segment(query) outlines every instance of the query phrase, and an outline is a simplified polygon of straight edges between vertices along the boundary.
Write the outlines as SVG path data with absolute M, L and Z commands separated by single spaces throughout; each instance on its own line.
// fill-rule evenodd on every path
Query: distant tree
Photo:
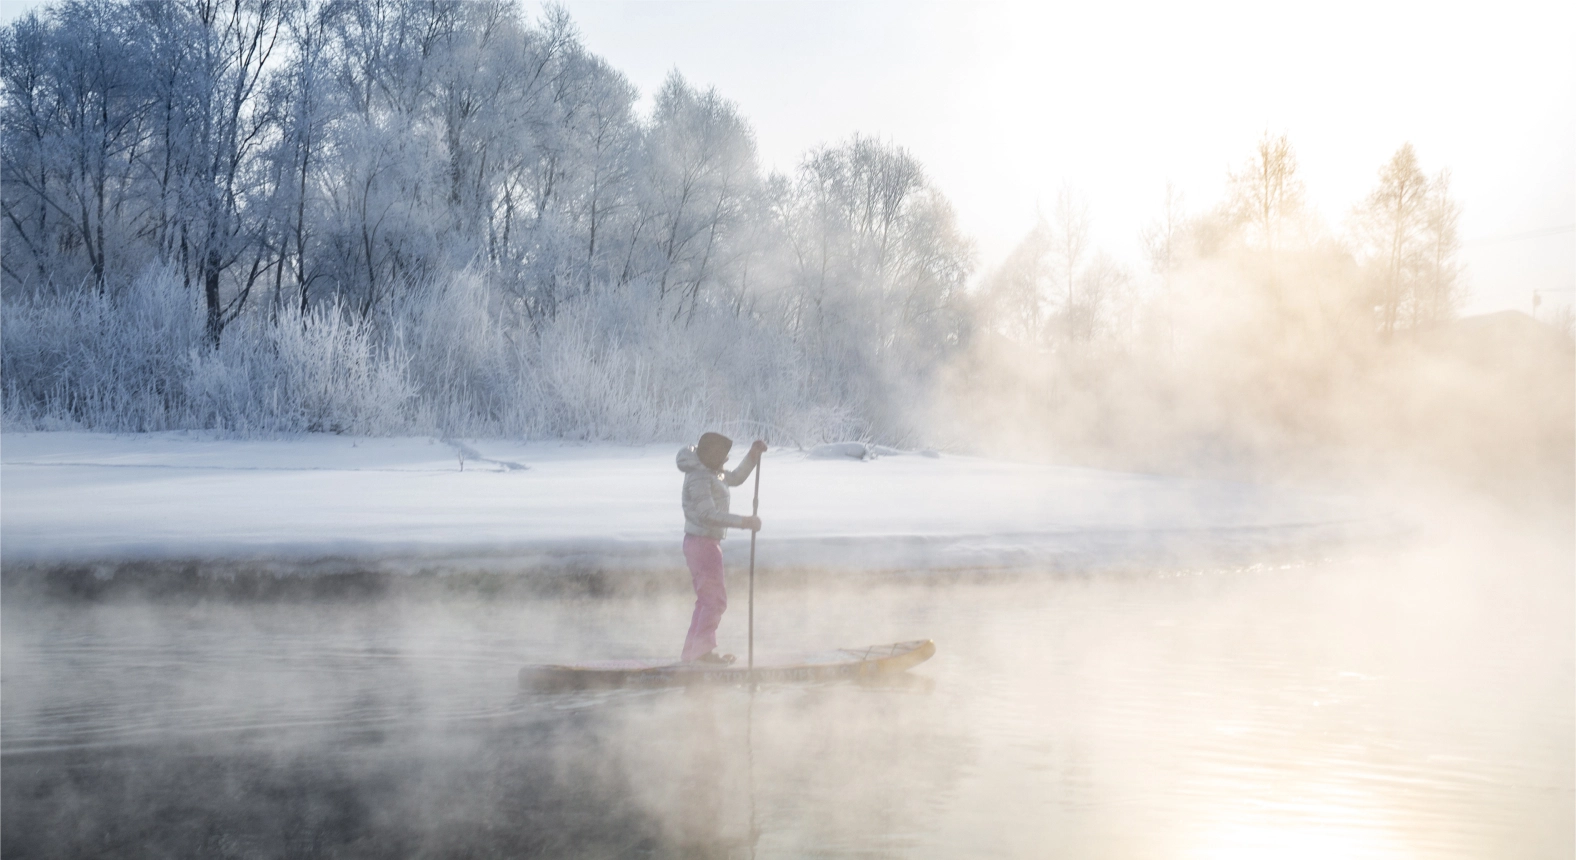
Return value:
M 985 282 L 984 291 L 992 326 L 1009 337 L 1028 343 L 1039 341 L 1044 335 L 1050 300 L 1050 256 L 1053 238 L 1049 225 L 1041 215 L 1035 225 L 1019 242 Z
M 485 177 L 471 177 L 465 168 L 478 142 L 473 87 L 485 90 L 500 64 L 477 44 L 476 26 L 485 20 L 494 23 L 493 41 L 501 41 L 494 7 L 441 2 L 425 3 L 366 0 L 344 4 L 330 20 L 328 57 L 336 100 L 344 107 L 325 130 L 325 161 L 317 176 L 324 200 L 321 272 L 334 287 L 335 297 L 367 318 L 409 288 L 474 261 L 483 242 Z
M 308 253 L 314 248 L 321 219 L 316 172 L 324 159 L 329 129 L 334 115 L 344 106 L 335 93 L 330 55 L 333 20 L 344 8 L 314 0 L 293 0 L 284 14 L 290 54 L 270 94 L 280 126 L 270 157 L 274 174 L 275 202 L 272 212 L 276 224 L 266 234 L 278 259 L 274 272 L 274 288 L 270 311 L 277 316 L 284 304 L 284 284 L 287 273 L 296 294 L 294 303 L 303 313 L 308 309 L 311 285 L 325 274 Z
M 1104 251 L 1098 251 L 1078 273 L 1077 301 L 1064 310 L 1069 334 L 1076 341 L 1086 343 L 1098 339 L 1121 340 L 1131 327 L 1131 277 L 1128 271 L 1115 257 Z
M 1167 181 L 1160 214 L 1141 229 L 1140 237 L 1146 259 L 1152 272 L 1161 278 L 1165 288 L 1169 290 L 1170 280 L 1180 263 L 1186 218 L 1182 193 L 1176 189 L 1173 183 Z
M 733 104 L 712 89 L 700 93 L 674 71 L 657 94 L 651 124 L 645 138 L 640 226 L 655 257 L 655 276 L 659 297 L 665 303 L 672 299 L 674 318 L 691 319 L 707 288 L 720 282 L 722 263 L 732 260 L 735 250 L 728 245 L 757 183 L 753 134 Z
M 595 283 L 612 283 L 618 278 L 612 267 L 617 245 L 610 233 L 615 220 L 621 218 L 634 203 L 631 191 L 631 180 L 640 141 L 639 127 L 634 116 L 634 106 L 638 93 L 626 78 L 597 57 L 580 54 L 584 69 L 579 78 L 579 101 L 583 106 L 574 125 L 580 160 L 580 180 L 583 192 L 571 198 L 575 221 L 583 226 L 585 243 L 583 280 L 588 293 Z
M 1174 277 L 1181 264 L 1187 224 L 1183 195 L 1170 181 L 1166 183 L 1160 214 L 1141 229 L 1140 238 L 1151 271 L 1159 280 L 1159 294 L 1155 305 L 1165 342 L 1168 347 L 1174 343 L 1175 308 Z
M 1049 269 L 1057 286 L 1053 324 L 1045 334 L 1062 348 L 1071 348 L 1117 332 L 1126 327 L 1115 319 L 1116 311 L 1127 311 L 1131 277 L 1127 270 L 1105 251 L 1092 249 L 1090 214 L 1087 199 L 1067 184 L 1059 192 L 1050 231 Z
M 819 148 L 806 155 L 793 181 L 777 181 L 773 210 L 787 246 L 790 276 L 786 285 L 785 324 L 804 350 L 821 386 L 839 399 L 888 403 L 893 383 L 921 381 L 966 335 L 967 317 L 962 308 L 963 287 L 972 265 L 972 248 L 958 230 L 950 205 L 927 182 L 921 164 L 905 149 L 857 135 L 839 145 Z
M 4 182 L 4 253 L 0 259 L 8 284 L 29 282 L 48 285 L 54 278 L 55 249 L 60 243 L 58 234 L 70 217 L 65 216 L 61 190 L 54 188 L 59 176 L 50 153 L 59 132 L 61 106 L 54 75 L 55 36 L 47 18 L 34 9 L 17 19 L 0 34 L 0 100 L 0 116 L 5 132 L 0 150 L 0 180 Z
M 954 211 L 944 195 L 927 183 L 911 198 L 901 235 L 892 236 L 888 250 L 882 307 L 889 309 L 884 321 L 884 339 L 890 346 L 904 374 L 922 378 L 943 358 L 966 339 L 969 322 L 961 304 L 964 287 L 975 263 L 973 243 L 959 230 Z
M 164 58 L 175 65 L 156 70 L 179 82 L 172 92 L 181 115 L 172 135 L 162 145 L 176 150 L 165 155 L 180 167 L 182 259 L 194 269 L 204 298 L 207 339 L 217 347 L 225 326 L 240 314 L 261 273 L 265 250 L 257 232 L 261 222 L 247 211 L 266 198 L 267 189 L 253 159 L 265 148 L 276 118 L 267 109 L 265 81 L 280 43 L 285 5 L 273 0 L 188 0 L 166 21 L 189 38 L 188 53 Z M 250 259 L 227 298 L 221 291 L 225 275 L 242 259 Z
M 1062 306 L 1064 319 L 1071 320 L 1078 300 L 1076 293 L 1079 281 L 1079 274 L 1089 250 L 1090 217 L 1087 198 L 1065 183 L 1059 191 L 1052 223 L 1052 252 L 1063 293 Z
M 1548 315 L 1547 324 L 1562 336 L 1568 347 L 1576 341 L 1576 311 L 1569 302 L 1555 307 L 1553 311 Z
M 1457 228 L 1462 207 L 1450 196 L 1450 171 L 1442 170 L 1430 181 L 1424 204 L 1420 265 L 1416 286 L 1416 295 L 1412 303 L 1414 326 L 1441 321 L 1453 316 L 1462 297 L 1461 266 L 1457 256 L 1461 245 Z
M 455 78 L 456 84 L 443 83 L 445 117 L 464 115 L 465 133 L 444 135 L 452 177 L 458 177 L 460 194 L 449 196 L 456 231 L 474 234 L 470 252 L 463 251 L 466 241 L 444 241 L 451 257 L 458 251 L 464 259 L 485 258 L 493 268 L 497 282 L 506 285 L 534 321 L 554 316 L 560 303 L 586 290 L 576 211 L 584 185 L 583 116 L 587 111 L 586 85 L 599 67 L 588 62 L 568 14 L 550 5 L 534 25 L 519 18 L 514 3 L 499 3 L 493 8 L 468 6 L 468 26 L 444 78 Z M 454 100 L 463 95 L 459 114 Z M 445 129 L 456 125 L 446 117 Z
M 148 105 L 143 84 L 144 56 L 136 47 L 141 38 L 137 16 L 132 8 L 105 0 L 79 0 L 49 11 L 45 19 L 32 12 L 8 31 L 0 53 L 6 84 L 6 120 L 13 133 L 7 135 L 5 177 L 9 196 L 20 196 L 28 202 L 7 207 L 11 235 L 32 258 L 43 281 L 55 281 L 75 269 L 74 259 L 84 262 L 86 278 L 102 293 L 108 272 L 118 262 L 122 276 L 136 268 L 120 258 L 128 251 L 135 232 L 135 165 L 145 137 L 144 124 Z M 37 213 L 33 219 L 21 217 L 27 208 Z
M 1301 215 L 1303 204 L 1303 186 L 1298 174 L 1295 154 L 1285 134 L 1273 138 L 1267 132 L 1258 143 L 1253 154 L 1243 166 L 1229 175 L 1229 211 L 1245 229 L 1248 242 L 1267 251 L 1272 256 L 1284 245 L 1286 229 Z
M 1051 222 L 1042 217 L 1009 254 L 1005 262 L 987 277 L 982 293 L 990 324 L 1003 334 L 1027 343 L 1044 343 L 1067 349 L 1122 329 L 1112 313 L 1126 306 L 1131 280 L 1129 273 L 1107 252 L 1092 249 L 1088 202 L 1068 185 L 1060 190 Z
M 1408 143 L 1402 145 L 1380 171 L 1378 186 L 1358 209 L 1356 218 L 1360 242 L 1374 273 L 1376 306 L 1379 312 L 1378 328 L 1385 336 L 1392 333 L 1402 321 L 1403 312 L 1411 309 L 1418 294 L 1418 279 L 1425 259 L 1424 234 L 1429 203 L 1429 183 L 1419 166 L 1413 147 Z

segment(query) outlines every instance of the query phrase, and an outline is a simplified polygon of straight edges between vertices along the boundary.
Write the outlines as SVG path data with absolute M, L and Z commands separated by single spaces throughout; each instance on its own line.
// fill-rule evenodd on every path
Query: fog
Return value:
M 1398 546 L 1233 568 L 961 575 L 944 582 L 843 577 L 832 571 L 789 583 L 763 577 L 755 611 L 761 653 L 929 635 L 939 643 L 934 660 L 890 682 L 555 693 L 514 690 L 520 664 L 662 652 L 677 648 L 691 603 L 683 579 L 600 597 L 410 577 L 333 595 L 324 584 L 267 599 L 123 592 L 88 601 L 9 591 L 4 602 L 4 835 L 6 856 L 189 855 L 237 856 L 980 856 L 1305 856 L 1554 857 L 1572 849 L 1571 536 L 1494 515 L 1492 507 L 1436 505 L 1422 536 Z M 743 620 L 730 610 L 721 645 L 742 652 Z
M 847 442 L 1340 493 L 1401 525 L 1361 541 L 1276 547 L 1221 530 L 1218 546 L 1142 565 L 1050 556 L 935 573 L 864 561 L 859 569 L 772 567 L 772 487 L 763 489 L 756 650 L 775 654 L 932 638 L 935 658 L 885 682 L 553 693 L 517 688 L 522 665 L 677 654 L 693 600 L 679 548 L 630 569 L 524 570 L 506 560 L 353 566 L 174 558 L 9 562 L 0 573 L 0 850 L 8 857 L 158 856 L 1565 857 L 1576 851 L 1576 354 L 1568 299 L 1528 313 L 1462 316 L 1471 293 L 1450 166 L 1400 140 L 1337 220 L 1306 200 L 1296 139 L 1270 130 L 1220 155 L 1219 196 L 1204 204 L 1157 187 L 1136 264 L 1100 242 L 1100 201 L 1067 184 L 1002 259 L 983 259 L 925 165 L 902 142 L 850 132 L 765 171 L 747 115 L 723 93 L 672 74 L 648 97 L 583 44 L 568 13 L 503 3 L 370 3 L 45 5 L 5 27 L 0 365 L 5 431 L 198 432 L 289 441 L 300 434 L 691 444 L 702 430 L 741 426 L 783 448 Z M 721 649 L 744 653 L 744 571 L 733 563 Z

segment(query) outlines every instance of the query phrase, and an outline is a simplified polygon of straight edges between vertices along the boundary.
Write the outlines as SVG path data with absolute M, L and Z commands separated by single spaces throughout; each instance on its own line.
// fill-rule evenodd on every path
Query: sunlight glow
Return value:
M 649 94 L 673 68 L 736 101 L 755 127 L 763 164 L 791 171 L 804 151 L 860 132 L 910 148 L 955 206 L 963 228 L 977 243 L 982 269 L 999 263 L 1066 183 L 1089 197 L 1098 245 L 1139 267 L 1137 232 L 1158 210 L 1167 181 L 1174 183 L 1195 213 L 1219 202 L 1225 177 L 1263 132 L 1288 134 L 1296 149 L 1309 201 L 1335 233 L 1374 184 L 1379 167 L 1403 142 L 1413 142 L 1427 171 L 1450 167 L 1464 210 L 1462 228 L 1476 308 L 1530 307 L 1531 290 L 1576 287 L 1571 233 L 1517 243 L 1512 254 L 1473 239 L 1576 223 L 1576 125 L 1567 106 L 1576 96 L 1568 45 L 1573 7 L 1529 2 L 1487 16 L 1404 2 L 1267 7 L 1234 2 L 1055 5 L 1036 3 L 625 3 L 590 0 L 568 3 L 592 49 L 604 54 Z
M 1198 814 L 1199 829 L 1188 836 L 1176 855 L 1197 860 L 1331 860 L 1398 860 L 1415 854 L 1396 839 L 1405 826 L 1384 814 L 1387 799 L 1339 785 L 1270 786 L 1253 779 L 1246 784 L 1211 785 L 1209 807 Z M 1282 800 L 1289 794 L 1297 796 L 1298 800 Z
M 1245 824 L 1226 828 L 1207 834 L 1200 844 L 1184 852 L 1179 856 L 1201 860 L 1322 860 L 1341 858 L 1345 860 L 1386 860 L 1411 856 L 1410 852 L 1403 851 L 1380 840 L 1379 834 L 1352 828 L 1339 828 L 1324 824 L 1281 826 Z

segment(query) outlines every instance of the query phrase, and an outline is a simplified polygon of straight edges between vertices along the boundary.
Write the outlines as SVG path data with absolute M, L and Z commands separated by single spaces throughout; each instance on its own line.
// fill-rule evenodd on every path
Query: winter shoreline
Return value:
M 89 576 L 101 581 L 140 571 L 167 578 L 190 568 L 212 577 L 450 574 L 666 580 L 680 570 L 677 443 L 637 446 L 496 440 L 376 439 L 321 435 L 246 441 L 199 433 L 138 434 L 23 433 L 0 436 L 0 556 L 8 581 L 41 576 Z M 768 453 L 763 471 L 759 570 L 899 575 L 1006 569 L 1080 570 L 1250 563 L 1266 558 L 1299 557 L 1395 536 L 1403 530 L 1394 519 L 1352 499 L 1241 484 L 998 461 L 972 457 L 890 454 L 863 461 L 781 449 Z M 741 532 L 724 544 L 735 568 L 747 559 L 748 541 Z M 746 486 L 735 492 L 735 511 L 749 506 Z

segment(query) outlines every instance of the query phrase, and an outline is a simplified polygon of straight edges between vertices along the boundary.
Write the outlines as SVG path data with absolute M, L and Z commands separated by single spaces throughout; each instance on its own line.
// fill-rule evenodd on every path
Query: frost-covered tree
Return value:
M 672 305 L 674 318 L 690 321 L 707 292 L 725 292 L 739 287 L 733 265 L 744 251 L 734 243 L 757 187 L 754 136 L 736 108 L 714 90 L 694 91 L 676 71 L 660 89 L 641 155 L 641 181 L 635 229 L 641 236 L 634 244 L 645 249 L 660 301 Z
M 1450 171 L 1441 169 L 1431 180 L 1424 209 L 1421 263 L 1414 301 L 1412 324 L 1416 326 L 1443 321 L 1454 316 L 1463 297 L 1464 290 L 1461 278 L 1463 267 L 1458 258 L 1460 243 L 1458 224 L 1462 207 L 1450 194 Z
M 1419 166 L 1414 149 L 1409 143 L 1403 145 L 1380 171 L 1378 187 L 1371 193 L 1358 213 L 1358 229 L 1365 252 L 1376 270 L 1376 303 L 1379 313 L 1379 330 L 1387 335 L 1393 332 L 1401 320 L 1403 309 L 1415 291 L 1422 250 L 1424 213 L 1428 194 L 1428 181 Z
M 1152 319 L 1159 327 L 1161 336 L 1168 347 L 1174 346 L 1177 296 L 1175 290 L 1177 273 L 1183 266 L 1187 253 L 1189 219 L 1185 211 L 1183 194 L 1169 181 L 1165 187 L 1161 210 L 1158 216 L 1146 224 L 1140 231 L 1140 239 L 1146 260 L 1157 281 L 1158 291 L 1154 298 Z
M 1043 338 L 1050 307 L 1050 257 L 1052 243 L 1051 228 L 1041 216 L 1033 227 L 1017 244 L 998 268 L 989 275 L 983 287 L 989 322 L 1000 333 L 1024 343 L 1037 342 Z
M 1460 243 L 1455 232 L 1460 209 L 1450 196 L 1448 172 L 1431 180 L 1424 174 L 1412 145 L 1404 143 L 1379 172 L 1379 183 L 1353 215 L 1354 235 L 1362 258 L 1371 273 L 1379 331 L 1387 336 L 1402 327 L 1414 327 L 1450 317 L 1457 299 L 1458 264 L 1455 257 Z
M 1169 181 L 1165 188 L 1161 210 L 1158 216 L 1143 227 L 1140 233 L 1144 254 L 1152 273 L 1161 278 L 1163 291 L 1169 293 L 1172 277 L 1181 264 L 1184 253 L 1184 235 L 1187 222 L 1183 194 Z
M 783 230 L 793 250 L 791 327 L 818 365 L 843 376 L 843 385 L 858 387 L 861 379 L 883 379 L 891 369 L 922 373 L 963 337 L 967 323 L 959 298 L 972 264 L 972 247 L 958 232 L 950 207 L 928 183 L 921 166 L 906 150 L 858 135 L 840 145 L 814 150 L 802 163 L 783 217 Z
M 267 145 L 274 118 L 265 99 L 265 76 L 280 42 L 285 5 L 277 0 L 193 0 L 175 13 L 174 20 L 190 41 L 179 93 L 185 103 L 182 134 L 163 143 L 185 150 L 172 156 L 182 165 L 182 258 L 194 271 L 203 293 L 207 336 L 217 346 L 225 326 L 240 313 L 263 271 L 266 249 L 259 230 L 265 218 L 250 211 L 268 204 L 267 175 L 255 157 Z M 238 263 L 244 264 L 228 296 L 223 295 L 222 279 Z
M 1089 252 L 1090 236 L 1089 204 L 1087 198 L 1065 183 L 1058 193 L 1052 228 L 1052 245 L 1057 275 L 1063 296 L 1063 308 L 1071 309 L 1077 301 L 1078 274 Z
M 560 84 L 562 101 L 576 108 L 565 117 L 565 180 L 569 188 L 561 199 L 566 231 L 577 240 L 566 251 L 573 263 L 565 262 L 578 272 L 574 282 L 582 294 L 609 287 L 630 274 L 618 267 L 623 262 L 617 250 L 630 239 L 627 235 L 621 240 L 619 232 L 635 202 L 633 179 L 641 142 L 640 128 L 633 109 L 638 93 L 625 77 L 599 58 L 578 50 Z
M 1125 266 L 1107 252 L 1099 251 L 1077 274 L 1077 301 L 1064 309 L 1066 329 L 1072 342 L 1089 342 L 1097 339 L 1122 340 L 1130 333 L 1132 325 L 1131 275 Z
M 675 72 L 642 115 L 629 80 L 583 47 L 567 13 L 551 5 L 533 18 L 510 0 L 179 0 L 151 5 L 72 0 L 25 16 L 0 31 L 5 256 L 0 289 L 27 302 L 8 305 L 5 381 L 26 412 L 123 427 L 114 410 L 140 410 L 134 426 L 207 425 L 330 429 L 367 426 L 363 418 L 333 419 L 265 381 L 276 362 L 307 362 L 281 380 L 371 379 L 416 399 L 375 414 L 428 426 L 638 435 L 637 422 L 701 421 L 697 402 L 738 413 L 822 415 L 838 427 L 897 427 L 900 405 L 968 335 L 969 318 L 960 299 L 972 256 L 948 205 L 907 151 L 863 137 L 813 153 L 794 177 L 761 177 L 749 123 L 719 92 L 694 88 Z M 192 314 L 211 355 L 161 350 L 159 364 L 104 358 L 146 350 L 148 340 L 116 336 L 115 314 L 145 330 L 149 308 L 169 313 L 169 332 L 185 331 Z M 97 305 L 68 301 L 71 293 L 111 293 Z M 124 391 L 112 399 L 83 398 L 86 389 Z M 697 376 L 696 368 L 716 365 L 732 375 Z M 66 324 L 87 314 L 109 327 Z
M 1231 215 L 1245 230 L 1245 237 L 1251 246 L 1265 250 L 1273 257 L 1278 249 L 1285 247 L 1287 230 L 1294 228 L 1303 211 L 1303 185 L 1297 173 L 1296 155 L 1286 135 L 1271 137 L 1267 132 L 1257 144 L 1252 155 L 1240 168 L 1229 175 L 1229 198 L 1228 209 Z
M 293 297 L 290 301 L 303 313 L 309 308 L 311 286 L 326 275 L 319 250 L 322 205 L 319 171 L 325 158 L 332 121 L 346 101 L 335 91 L 330 54 L 333 22 L 341 9 L 315 0 L 298 0 L 284 12 L 290 56 L 270 91 L 280 131 L 268 156 L 273 176 L 273 229 L 266 231 L 276 258 L 271 313 L 276 316 L 286 303 L 285 289 L 287 272 Z
M 1122 328 L 1112 314 L 1126 306 L 1131 277 L 1126 270 L 1111 254 L 1093 247 L 1088 200 L 1070 186 L 1064 185 L 1059 193 L 1051 221 L 1041 217 L 1009 255 L 1005 263 L 988 279 L 984 291 L 990 317 L 999 331 L 1020 340 L 1069 351 Z
M 139 157 L 146 144 L 146 58 L 134 48 L 143 28 L 133 8 L 106 0 L 76 0 L 42 14 L 33 11 L 8 28 L 0 45 L 0 63 L 6 87 L 4 164 L 8 247 L 6 270 L 10 277 L 52 286 L 84 281 L 102 293 L 111 274 L 125 278 L 142 262 L 134 241 L 137 230 L 136 177 Z

